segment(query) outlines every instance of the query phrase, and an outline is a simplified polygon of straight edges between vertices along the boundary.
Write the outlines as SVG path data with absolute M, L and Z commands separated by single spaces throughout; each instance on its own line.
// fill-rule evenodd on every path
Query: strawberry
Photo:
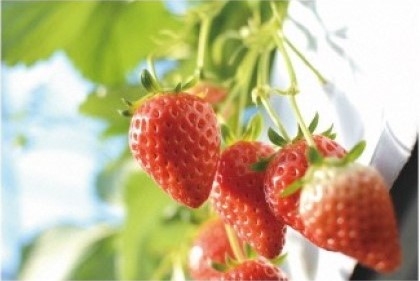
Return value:
M 225 88 L 221 87 L 209 82 L 200 82 L 192 88 L 188 90 L 189 93 L 202 97 L 205 101 L 211 104 L 217 104 L 224 100 L 224 99 L 227 95 L 227 91 Z
M 288 279 L 284 273 L 277 267 L 272 264 L 267 262 L 262 259 L 258 259 L 256 260 L 248 260 L 239 265 L 223 274 L 221 280 L 272 280 L 287 281 Z
M 200 98 L 186 93 L 158 94 L 144 101 L 136 110 L 132 118 L 129 133 L 129 144 L 133 155 L 147 173 L 173 198 L 180 203 L 193 208 L 199 207 L 208 198 L 214 177 L 220 152 L 220 133 L 215 114 L 211 106 Z
M 296 230 L 301 232 L 311 240 L 309 234 L 305 232 L 304 227 L 298 212 L 299 204 L 300 190 L 288 197 L 281 197 L 280 194 L 286 187 L 304 175 L 308 167 L 307 155 L 308 147 L 306 140 L 301 139 L 290 144 L 285 145 L 276 155 L 267 167 L 264 187 L 266 199 L 271 209 L 275 216 Z M 323 156 L 342 158 L 346 152 L 341 146 L 334 141 L 324 136 L 318 135 L 314 135 L 313 137 L 318 149 Z
M 309 172 L 310 178 L 301 191 L 299 212 L 306 230 L 312 234 L 318 244 L 327 244 L 329 248 L 339 251 L 356 259 L 362 264 L 381 272 L 392 272 L 401 264 L 401 250 L 398 237 L 397 225 L 392 203 L 386 186 L 382 178 L 375 169 L 352 163 L 344 166 L 319 166 Z
M 250 166 L 261 158 L 267 157 L 273 154 L 274 150 L 269 146 L 259 142 L 239 141 L 225 150 L 221 155 L 211 196 L 213 205 L 225 223 L 231 225 L 241 240 L 250 244 L 259 254 L 268 258 L 272 258 L 278 255 L 281 251 L 283 247 L 286 228 L 284 224 L 276 219 L 270 210 L 265 200 L 263 188 L 264 172 L 253 171 Z
M 191 277 L 195 280 L 210 280 L 215 279 L 220 280 L 222 273 L 212 268 L 210 263 L 215 262 L 223 265 L 227 256 L 233 259 L 234 257 L 226 232 L 224 224 L 220 219 L 215 219 L 207 222 L 201 227 L 190 251 L 189 256 L 189 269 Z

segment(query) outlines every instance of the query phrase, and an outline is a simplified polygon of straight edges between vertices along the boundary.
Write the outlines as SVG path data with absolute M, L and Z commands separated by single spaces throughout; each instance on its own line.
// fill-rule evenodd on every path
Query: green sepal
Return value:
M 177 93 L 181 92 L 182 88 L 182 84 L 183 83 L 179 82 L 174 89 L 174 92 Z
M 287 186 L 280 194 L 281 197 L 287 197 L 293 194 L 303 187 L 304 183 L 305 185 L 305 180 L 302 178 L 296 180 Z
M 123 103 L 124 104 L 128 107 L 134 106 L 132 105 L 134 104 L 130 101 L 124 98 L 121 99 Z
M 319 115 L 317 111 L 311 122 L 308 128 L 308 129 L 312 135 L 313 132 L 314 133 L 315 130 L 318 124 L 319 120 Z
M 235 137 L 233 133 L 229 127 L 226 124 L 222 123 L 221 126 L 221 133 L 223 142 L 228 145 L 232 143 L 235 139 Z
M 225 264 L 218 263 L 213 261 L 211 261 L 210 266 L 215 270 L 219 272 L 226 272 L 228 270 L 228 266 Z
M 310 164 L 318 166 L 322 164 L 324 160 L 323 156 L 321 155 L 315 147 L 311 146 L 310 145 L 308 152 L 308 161 Z
M 155 93 L 160 91 L 162 89 L 156 80 L 147 69 L 144 69 L 141 74 L 141 83 L 145 89 L 149 92 L 151 92 Z
M 344 160 L 345 163 L 348 163 L 353 162 L 360 157 L 364 150 L 366 146 L 366 141 L 362 140 L 353 147 L 346 155 L 343 160 Z
M 246 243 L 245 242 L 244 251 L 245 249 L 245 254 L 247 259 L 253 259 L 257 257 L 258 257 L 258 255 L 253 249 L 250 244 Z
M 273 129 L 270 127 L 268 130 L 268 137 L 271 142 L 276 145 L 281 147 L 288 143 L 287 142 L 287 141 L 282 137 Z
M 132 117 L 133 115 L 133 114 L 130 110 L 126 109 L 128 110 L 118 110 L 118 113 L 123 116 L 126 117 Z
M 235 267 L 240 264 L 238 263 L 240 262 L 238 262 L 234 259 L 231 258 L 227 252 L 225 255 L 225 266 L 228 268 L 226 269 L 230 268 Z
M 256 141 L 261 133 L 263 125 L 263 120 L 260 114 L 258 113 L 253 116 L 253 117 L 249 122 L 245 131 L 243 135 L 242 139 L 249 141 Z
M 284 254 L 279 256 L 273 259 L 270 259 L 270 262 L 273 263 L 273 264 L 278 266 L 283 264 L 284 263 L 286 259 L 288 254 L 286 253 Z
M 253 171 L 257 172 L 261 172 L 265 171 L 267 167 L 273 158 L 275 154 L 274 154 L 269 157 L 265 158 L 261 158 L 256 162 L 250 165 L 250 169 Z
M 303 131 L 301 129 L 299 125 L 298 124 L 297 135 L 295 138 L 296 139 L 300 139 L 304 137 L 303 135 Z
M 334 133 L 333 132 L 334 124 L 331 124 L 331 125 L 328 129 L 321 133 L 321 135 L 322 135 L 329 138 L 333 140 L 336 138 L 336 134 Z
M 198 77 L 197 76 L 193 76 L 191 77 L 182 85 L 181 90 L 183 91 L 188 89 L 191 88 L 196 85 L 198 81 Z

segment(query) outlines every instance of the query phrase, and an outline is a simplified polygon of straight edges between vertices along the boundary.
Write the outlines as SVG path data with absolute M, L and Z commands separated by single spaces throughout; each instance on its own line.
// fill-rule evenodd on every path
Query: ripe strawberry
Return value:
M 222 101 L 227 95 L 227 90 L 224 88 L 216 85 L 209 82 L 200 82 L 192 88 L 187 91 L 191 93 L 191 94 L 200 96 L 201 97 L 207 102 L 211 104 L 216 104 Z
M 189 256 L 189 269 L 191 277 L 195 280 L 210 280 L 215 279 L 220 280 L 222 273 L 212 268 L 210 263 L 215 262 L 221 264 L 225 263 L 226 255 L 233 259 L 234 257 L 226 232 L 224 224 L 220 219 L 215 219 L 207 222 L 201 227 L 197 236 L 193 243 L 193 246 L 190 251 Z
M 147 173 L 173 198 L 184 205 L 194 208 L 198 207 L 208 198 L 216 170 L 218 158 L 220 153 L 220 133 L 215 114 L 211 106 L 200 98 L 184 93 L 166 94 L 157 95 L 147 100 L 137 109 L 132 118 L 129 134 L 129 141 L 131 150 L 135 158 Z
M 287 281 L 288 279 L 284 273 L 277 267 L 272 264 L 265 261 L 261 259 L 255 260 L 248 260 L 244 262 L 236 267 L 223 274 L 221 280 L 272 280 Z
M 401 250 L 399 242 L 396 220 L 391 199 L 383 179 L 375 169 L 352 163 L 342 167 L 319 167 L 311 171 L 310 181 L 305 184 L 301 192 L 299 211 L 306 229 L 313 234 L 313 238 L 319 243 L 327 244 L 329 248 L 338 251 L 355 258 L 362 264 L 381 272 L 387 272 L 394 271 L 401 264 Z
M 286 229 L 284 224 L 276 219 L 269 209 L 265 199 L 263 188 L 264 172 L 257 172 L 250 169 L 250 166 L 261 158 L 271 156 L 275 151 L 269 146 L 259 142 L 240 141 L 226 149 L 222 154 L 220 159 L 211 197 L 215 209 L 226 223 L 232 226 L 240 239 L 245 242 L 249 243 L 259 254 L 268 258 L 272 258 L 278 255 L 282 250 L 284 243 L 284 238 Z
M 298 211 L 299 207 L 300 190 L 287 197 L 281 197 L 280 194 L 287 186 L 304 175 L 308 167 L 307 155 L 308 147 L 307 142 L 302 139 L 290 144 L 284 146 L 277 154 L 267 167 L 264 185 L 266 199 L 272 211 L 276 217 L 284 222 L 304 235 L 311 240 L 310 235 L 306 233 Z M 324 157 L 335 157 L 340 158 L 344 156 L 346 152 L 341 146 L 334 141 L 326 137 L 319 135 L 313 137 L 319 151 Z

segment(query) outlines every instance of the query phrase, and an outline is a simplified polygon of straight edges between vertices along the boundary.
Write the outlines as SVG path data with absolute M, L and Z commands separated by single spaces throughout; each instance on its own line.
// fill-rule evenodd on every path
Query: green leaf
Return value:
M 263 125 L 263 121 L 261 115 L 258 113 L 254 115 L 254 116 L 249 122 L 247 127 L 243 135 L 243 139 L 249 141 L 256 141 L 261 133 Z
M 363 140 L 358 143 L 348 152 L 344 158 L 344 162 L 347 163 L 353 162 L 359 158 L 363 152 L 366 146 L 366 141 Z
M 168 12 L 161 1 L 26 1 L 9 1 L 2 4 L 2 52 L 3 60 L 9 65 L 15 65 L 19 63 L 32 64 L 39 60 L 47 58 L 57 51 L 64 50 L 83 75 L 92 81 L 109 85 L 125 83 L 127 74 L 131 71 L 156 48 L 156 44 L 153 40 L 161 29 L 170 29 L 176 32 L 183 26 L 175 17 Z M 159 18 L 159 25 L 155 20 Z
M 129 124 L 130 126 L 130 120 L 122 116 L 117 111 L 125 108 L 121 103 L 121 98 L 125 98 L 129 100 L 137 100 L 145 90 L 138 86 L 126 86 L 124 87 L 111 87 L 109 88 L 101 87 L 89 94 L 84 102 L 79 106 L 79 112 L 86 116 L 103 119 L 107 126 L 102 135 L 102 136 L 106 137 L 118 135 L 124 135 L 128 134 Z
M 285 145 L 287 142 L 284 138 L 280 136 L 277 132 L 270 127 L 268 131 L 268 137 L 271 142 L 276 145 L 281 147 Z
M 293 194 L 298 191 L 298 190 L 302 188 L 302 187 L 305 182 L 303 178 L 296 180 L 285 188 L 281 193 L 280 196 L 284 198 L 285 197 L 287 197 Z
M 118 235 L 113 235 L 104 238 L 94 243 L 89 249 L 84 257 L 79 260 L 79 264 L 75 267 L 69 276 L 68 280 L 117 280 L 116 276 L 115 265 L 117 261 L 115 251 L 115 246 Z
M 322 156 L 315 147 L 310 146 L 308 152 L 308 160 L 310 164 L 314 165 L 318 165 L 322 164 L 323 160 L 323 158 Z
M 39 235 L 32 243 L 25 254 L 19 273 L 19 280 L 62 280 L 69 279 L 72 273 L 80 267 L 82 261 L 88 259 L 99 243 L 105 239 L 109 238 L 114 235 L 115 230 L 105 225 L 95 225 L 85 229 L 73 226 L 59 226 L 51 228 Z M 101 275 L 105 279 L 113 279 L 113 264 L 107 265 L 111 267 L 107 269 L 109 276 Z M 103 265 L 107 264 L 106 260 Z M 45 269 L 48 265 L 48 270 Z
M 308 130 L 311 132 L 309 133 L 313 133 L 315 130 L 318 124 L 319 119 L 319 115 L 317 111 L 308 128 Z
M 118 249 L 119 261 L 119 274 L 118 278 L 122 280 L 149 280 L 153 277 L 156 269 L 164 259 L 168 255 L 172 252 L 182 253 L 179 249 L 181 244 L 189 241 L 186 238 L 191 236 L 196 226 L 180 221 L 177 223 L 168 224 L 163 221 L 162 218 L 165 207 L 174 203 L 172 199 L 157 186 L 149 176 L 142 172 L 136 172 L 129 175 L 126 182 L 124 192 L 124 198 L 126 206 L 126 219 L 121 232 L 121 238 Z

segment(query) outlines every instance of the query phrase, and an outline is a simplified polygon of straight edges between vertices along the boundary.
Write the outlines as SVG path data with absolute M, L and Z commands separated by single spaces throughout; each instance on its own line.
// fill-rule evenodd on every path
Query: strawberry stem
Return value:
M 266 51 L 261 55 L 258 67 L 257 86 L 256 90 L 258 91 L 258 96 L 261 102 L 269 116 L 273 122 L 279 130 L 283 138 L 288 142 L 291 140 L 280 118 L 272 107 L 268 99 L 268 87 L 267 83 L 269 79 L 268 75 L 270 66 L 269 67 L 270 51 Z
M 328 82 L 327 80 L 308 60 L 297 48 L 287 37 L 283 37 L 285 42 L 290 48 L 302 61 L 314 74 L 318 79 L 322 85 L 326 84 Z
M 205 51 L 209 35 L 211 24 L 211 18 L 207 16 L 203 16 L 203 17 L 200 28 L 199 37 L 198 47 L 197 60 L 197 70 L 196 68 L 197 73 L 196 74 L 199 80 L 203 79 L 203 74 L 205 55 Z
M 296 101 L 296 94 L 299 92 L 297 84 L 297 80 L 295 72 L 289 56 L 286 49 L 284 45 L 284 37 L 281 28 L 278 34 L 274 34 L 274 39 L 281 54 L 286 64 L 287 70 L 290 80 L 290 85 L 287 91 L 289 94 L 289 99 L 294 113 L 296 117 L 298 123 L 306 140 L 310 146 L 316 147 L 312 135 L 309 130 L 305 123 Z
M 241 263 L 242 262 L 247 259 L 246 258 L 242 250 L 242 248 L 239 243 L 236 235 L 232 228 L 229 225 L 225 224 L 225 227 L 229 242 L 232 249 L 234 255 L 237 261 Z

